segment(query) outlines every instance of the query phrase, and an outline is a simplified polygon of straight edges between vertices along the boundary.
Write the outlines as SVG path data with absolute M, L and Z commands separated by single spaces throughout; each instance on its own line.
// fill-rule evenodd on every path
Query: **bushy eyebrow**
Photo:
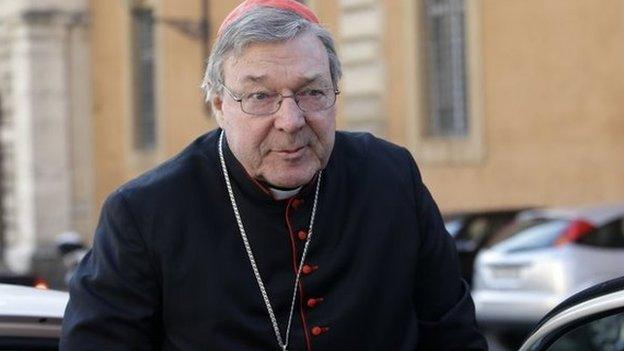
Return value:
M 324 75 L 319 73 L 314 75 L 310 77 L 304 77 L 300 79 L 300 83 L 297 85 L 301 87 L 308 85 L 317 81 L 325 79 Z M 265 75 L 253 76 L 255 75 L 248 75 L 243 77 L 242 82 L 243 84 L 248 83 L 259 83 L 261 84 L 266 82 L 267 76 Z
M 256 76 L 248 75 L 244 77 L 243 76 L 242 82 L 244 83 L 248 82 L 261 83 L 266 79 L 266 76 L 262 75 L 260 76 Z
M 311 77 L 303 79 L 303 84 L 300 85 L 302 86 L 308 85 L 310 84 L 323 79 L 324 78 L 322 74 L 317 74 Z

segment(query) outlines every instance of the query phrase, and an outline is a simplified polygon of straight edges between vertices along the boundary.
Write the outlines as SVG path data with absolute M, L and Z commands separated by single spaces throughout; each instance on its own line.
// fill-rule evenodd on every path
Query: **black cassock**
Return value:
M 218 159 L 218 129 L 202 136 L 174 158 L 116 190 L 105 202 L 92 249 L 76 271 L 70 286 L 71 296 L 64 319 L 61 350 L 135 350 L 280 350 L 237 226 Z M 461 281 L 453 241 L 445 231 L 439 211 L 424 184 L 412 156 L 405 149 L 363 133 L 337 132 L 334 149 L 322 178 L 314 227 L 293 315 L 289 350 L 437 350 L 487 350 L 485 341 L 475 326 L 473 304 L 466 285 Z M 245 229 L 283 335 L 286 326 L 297 264 L 305 243 L 314 195 L 314 181 L 304 187 L 296 197 L 279 201 L 248 176 L 225 145 L 225 158 Z

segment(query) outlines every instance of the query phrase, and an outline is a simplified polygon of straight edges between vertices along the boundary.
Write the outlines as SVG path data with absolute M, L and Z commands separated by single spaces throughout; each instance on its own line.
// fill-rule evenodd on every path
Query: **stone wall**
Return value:
M 3 117 L 0 132 L 0 144 L 2 148 L 2 202 L 4 230 L 4 257 L 7 267 L 18 273 L 36 272 L 48 276 L 57 269 L 48 263 L 57 261 L 53 241 L 59 233 L 69 230 L 85 231 L 91 222 L 92 187 L 90 107 L 89 77 L 86 34 L 86 2 L 70 1 L 35 1 L 15 1 L 0 10 L 1 21 L 0 84 Z
M 338 36 L 339 51 L 343 65 L 343 80 L 341 96 L 343 117 L 346 121 L 346 128 L 351 130 L 368 131 L 383 137 L 386 133 L 386 117 L 383 113 L 384 109 L 383 104 L 385 81 L 385 68 L 382 48 L 384 15 L 381 4 L 375 0 L 340 0 L 339 7 Z

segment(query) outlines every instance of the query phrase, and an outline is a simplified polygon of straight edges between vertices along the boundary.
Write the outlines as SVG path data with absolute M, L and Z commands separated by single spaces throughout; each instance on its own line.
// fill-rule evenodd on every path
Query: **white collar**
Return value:
M 274 189 L 276 188 L 269 187 L 274 199 L 278 200 L 282 200 L 287 199 L 294 196 L 301 190 L 302 186 L 299 187 L 294 189 L 288 190 Z

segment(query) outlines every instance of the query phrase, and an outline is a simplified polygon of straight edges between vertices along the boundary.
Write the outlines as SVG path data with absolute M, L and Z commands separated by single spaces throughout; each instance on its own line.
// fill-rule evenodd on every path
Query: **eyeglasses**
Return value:
M 269 115 L 277 112 L 285 98 L 293 98 L 298 107 L 304 112 L 316 112 L 325 110 L 331 108 L 336 103 L 336 96 L 341 92 L 334 88 L 329 89 L 317 88 L 308 88 L 298 91 L 292 95 L 283 95 L 276 92 L 266 91 L 259 91 L 251 93 L 244 93 L 241 97 L 237 96 L 228 88 L 224 84 L 220 84 L 232 99 L 240 103 L 242 111 L 248 114 L 260 116 L 265 115 Z

